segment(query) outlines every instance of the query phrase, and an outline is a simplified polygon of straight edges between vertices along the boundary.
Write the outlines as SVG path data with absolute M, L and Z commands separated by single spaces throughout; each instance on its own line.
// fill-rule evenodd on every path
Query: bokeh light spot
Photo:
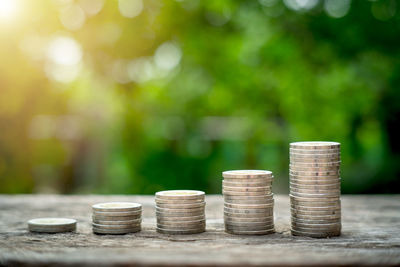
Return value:
M 324 8 L 327 14 L 332 17 L 335 18 L 339 18 L 343 17 L 349 12 L 351 4 L 351 0 L 339 0 L 341 1 L 335 0 L 325 0 L 324 4 Z
M 142 0 L 119 0 L 118 2 L 119 10 L 122 16 L 130 18 L 133 18 L 137 16 L 142 12 L 143 8 L 143 4 Z
M 157 48 L 157 49 L 154 56 L 155 64 L 160 68 L 166 70 L 171 70 L 177 66 L 180 62 L 182 55 L 182 53 L 180 47 L 172 42 L 166 42 L 162 44 Z

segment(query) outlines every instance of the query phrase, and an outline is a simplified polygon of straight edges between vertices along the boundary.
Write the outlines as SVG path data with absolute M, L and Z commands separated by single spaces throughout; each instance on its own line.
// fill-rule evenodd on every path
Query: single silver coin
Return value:
M 315 150 L 306 149 L 290 148 L 289 151 L 290 153 L 301 154 L 329 154 L 340 153 L 340 149 L 323 149 Z
M 105 229 L 94 227 L 92 229 L 93 233 L 98 234 L 104 234 L 117 235 L 124 234 L 135 233 L 141 231 L 141 228 L 139 227 L 140 228 L 123 229 L 119 229 L 113 230 L 109 229 Z
M 94 227 L 100 229 L 104 229 L 119 230 L 132 229 L 136 229 L 141 227 L 141 223 L 138 223 L 130 225 L 124 225 L 126 224 L 118 225 L 107 225 L 92 223 L 92 227 Z
M 28 221 L 28 230 L 32 232 L 49 233 L 57 233 L 75 231 L 77 222 L 75 219 L 63 218 L 35 218 L 37 219 L 32 219 Z
M 204 199 L 205 195 L 206 194 L 202 191 L 192 190 L 168 190 L 166 191 L 161 191 L 156 193 L 156 197 L 160 199 L 173 199 L 177 200 L 182 199 Z
M 163 213 L 203 213 L 205 209 L 205 207 L 189 208 L 161 208 L 156 206 L 156 212 Z
M 262 209 L 273 208 L 274 204 L 273 200 L 270 204 L 236 204 L 228 202 L 224 202 L 224 206 L 228 208 L 239 209 Z
M 296 209 L 302 210 L 305 211 L 326 211 L 334 209 L 335 210 L 340 210 L 341 208 L 340 203 L 339 205 L 331 206 L 317 206 L 319 207 L 311 206 L 306 206 L 298 205 L 291 203 L 291 208 Z
M 291 165 L 306 164 L 332 164 L 341 161 L 340 157 L 334 158 L 296 158 L 290 157 L 289 160 Z
M 317 215 L 317 216 L 328 215 L 339 215 L 341 214 L 341 210 L 340 209 L 336 209 L 323 211 L 319 210 L 315 211 L 308 211 L 297 209 L 295 209 L 291 208 L 291 214 L 302 215 L 308 215 L 312 216 Z
M 157 223 L 157 228 L 160 228 L 166 230 L 180 231 L 185 230 L 194 230 L 205 229 L 206 224 L 205 223 L 194 225 L 173 225 L 167 224 L 169 225 L 163 224 L 161 224 Z
M 339 170 L 335 171 L 301 171 L 297 171 L 289 170 L 289 174 L 291 175 L 304 176 L 336 176 L 334 177 L 340 176 L 340 172 Z
M 297 171 L 314 172 L 321 172 L 334 171 L 338 171 L 340 170 L 340 166 L 336 166 L 320 167 L 300 167 L 295 165 L 291 165 L 290 163 L 289 168 L 292 171 Z
M 223 189 L 223 193 L 224 195 L 235 196 L 263 196 L 270 195 L 271 193 L 270 191 L 266 190 L 266 191 L 248 192 L 230 191 Z
M 274 229 L 274 225 L 272 223 L 272 225 L 254 226 L 237 226 L 233 225 L 225 224 L 225 228 L 226 230 L 235 231 L 263 231 L 272 230 Z
M 301 193 L 290 191 L 290 195 L 299 197 L 316 198 L 323 198 L 336 197 L 340 197 L 340 192 L 338 193 L 334 192 L 334 193 L 327 194 L 329 193 L 321 194 L 323 193 L 310 194 L 312 193 L 305 194 L 307 193 Z
M 93 223 L 97 224 L 108 225 L 134 225 L 142 222 L 142 220 L 140 217 L 139 219 L 131 220 L 116 221 L 110 220 L 112 221 L 98 220 L 93 220 Z
M 206 219 L 205 214 L 201 214 L 203 215 L 195 216 L 179 216 L 179 221 L 183 222 L 186 221 L 193 221 L 204 220 Z M 178 219 L 177 216 L 173 216 L 163 215 L 158 214 L 156 217 L 157 217 L 157 220 L 164 221 L 169 221 L 174 222 Z
M 341 228 L 341 222 L 331 223 L 316 224 L 312 223 L 311 224 L 309 223 L 296 222 L 292 222 L 292 227 L 294 226 L 302 228 L 319 229 L 330 229 L 335 228 L 333 229 Z
M 251 219 L 251 218 L 255 219 L 259 218 L 261 218 L 259 219 L 268 217 L 273 216 L 273 212 L 257 213 L 232 213 L 224 211 L 224 215 L 225 217 L 234 218 L 246 218 Z
M 291 230 L 292 235 L 297 236 L 303 236 L 317 238 L 324 238 L 331 237 L 340 236 L 341 232 L 339 231 L 317 233 L 315 232 L 310 232 L 300 231 L 292 229 Z
M 93 211 L 100 212 L 127 212 L 138 211 L 142 209 L 142 205 L 138 203 L 126 202 L 110 202 L 106 203 L 100 203 L 92 205 L 92 207 Z
M 290 165 L 298 167 L 324 167 L 335 166 L 339 166 L 341 165 L 341 161 L 337 161 L 321 162 L 314 162 L 310 163 L 298 161 L 292 161 L 291 160 Z
M 128 216 L 126 217 L 136 216 L 140 216 L 142 212 L 141 210 L 136 210 L 138 211 L 116 212 L 111 212 L 97 211 L 93 211 L 93 215 L 97 216 L 118 217 L 123 217 Z
M 205 212 L 200 210 L 201 211 L 191 212 L 160 212 L 156 211 L 156 216 L 161 218 L 166 217 L 186 217 L 197 216 L 201 216 L 205 214 Z
M 306 154 L 290 153 L 289 156 L 290 159 L 328 159 L 336 159 L 340 160 L 340 153 L 326 154 Z
M 261 183 L 269 185 L 272 185 L 273 181 L 273 177 L 269 178 L 233 178 L 224 178 L 223 181 L 229 183 L 238 183 L 247 184 Z
M 168 199 L 155 197 L 155 200 L 156 204 L 188 204 L 186 205 L 192 204 L 205 203 L 204 198 L 190 199 Z
M 274 222 L 273 218 L 269 219 L 270 220 L 256 221 L 239 221 L 231 220 L 224 218 L 224 223 L 229 225 L 236 226 L 244 226 L 242 227 L 255 226 L 272 225 L 274 224 Z
M 292 192 L 304 194 L 318 194 L 335 195 L 340 194 L 340 190 L 338 189 L 316 189 L 318 188 L 310 189 L 298 188 L 291 186 L 290 187 L 290 192 Z
M 243 178 L 249 179 L 253 178 L 272 177 L 273 175 L 271 171 L 261 170 L 233 170 L 231 171 L 226 171 L 222 172 L 222 176 L 225 178 L 231 178 L 229 179 L 240 178 L 238 179 Z
M 265 192 L 269 194 L 271 194 L 271 187 L 233 187 L 223 186 L 223 190 L 225 191 L 242 192 Z
M 261 182 L 234 182 L 223 180 L 222 182 L 222 186 L 231 187 L 240 187 L 238 188 L 245 187 L 271 187 L 272 185 L 272 183 L 267 181 Z
M 267 223 L 275 221 L 273 215 L 266 216 L 262 217 L 240 217 L 235 217 L 229 216 L 224 214 L 224 220 L 225 222 L 242 223 Z
M 134 220 L 141 219 L 141 215 L 123 216 L 104 216 L 96 214 L 93 214 L 92 216 L 92 220 L 95 221 L 129 221 Z
M 156 227 L 156 231 L 163 234 L 197 234 L 205 232 L 205 228 L 202 228 L 194 230 L 170 230 Z
M 320 184 L 304 184 L 291 182 L 290 181 L 289 186 L 294 188 L 311 190 L 315 189 L 320 190 L 328 190 L 333 189 L 340 190 L 341 186 L 341 183 L 339 182 L 334 183 L 330 184 L 318 185 Z
M 156 203 L 156 207 L 160 208 L 173 209 L 190 209 L 194 208 L 195 209 L 200 208 L 204 208 L 205 204 L 205 202 L 197 202 L 199 203 L 185 204 L 180 204 L 162 203 Z
M 274 229 L 270 230 L 252 231 L 243 231 L 235 230 L 225 229 L 225 232 L 230 234 L 243 235 L 264 235 L 276 233 Z
M 329 219 L 307 219 L 291 218 L 291 223 L 296 223 L 313 224 L 320 224 L 337 223 L 341 223 L 341 218 Z
M 190 221 L 171 221 L 159 219 L 157 219 L 157 224 L 163 225 L 178 226 L 184 226 L 182 227 L 191 226 L 195 226 L 204 225 L 206 222 L 206 220 Z
M 307 149 L 311 150 L 326 149 L 340 149 L 340 143 L 336 142 L 326 141 L 305 141 L 301 142 L 294 142 L 290 143 L 290 148 L 295 149 Z
M 327 219 L 327 220 L 334 219 L 341 219 L 341 214 L 329 215 L 307 215 L 291 213 L 291 218 L 294 220 L 298 219 L 309 220 L 313 219 L 314 220 L 322 220 L 320 221 Z
M 313 228 L 301 227 L 293 225 L 291 227 L 292 230 L 303 232 L 318 233 L 335 232 L 339 232 L 341 231 L 341 227 L 340 226 L 334 227 L 330 227 L 323 229 L 325 228 Z
M 240 209 L 230 208 L 224 207 L 224 212 L 228 213 L 232 213 L 249 214 L 259 213 L 266 214 L 273 214 L 273 209 L 272 207 L 261 209 Z
M 340 178 L 328 179 L 329 180 L 325 179 L 318 178 L 311 180 L 313 179 L 299 179 L 291 177 L 290 178 L 290 183 L 292 183 L 310 186 L 320 186 L 331 185 L 335 183 L 341 183 L 341 179 Z

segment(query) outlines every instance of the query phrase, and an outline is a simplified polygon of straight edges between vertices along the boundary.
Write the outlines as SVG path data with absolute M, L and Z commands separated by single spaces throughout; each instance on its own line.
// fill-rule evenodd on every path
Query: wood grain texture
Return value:
M 223 229 L 223 196 L 207 195 L 206 200 L 207 232 L 195 235 L 166 235 L 155 233 L 154 196 L 80 196 L 26 195 L 8 196 L 2 195 L 0 199 L 0 265 L 47 265 L 68 266 L 72 265 L 87 266 L 119 265 L 128 266 L 175 266 L 180 265 L 197 266 L 290 265 L 296 266 L 325 265 L 400 265 L 400 196 L 342 196 L 343 231 L 341 237 L 326 239 L 318 239 L 291 236 L 290 231 L 289 197 L 280 195 L 275 196 L 275 216 L 276 234 L 261 236 L 242 236 L 226 234 Z M 143 203 L 143 229 L 140 233 L 118 236 L 101 236 L 91 233 L 91 204 L 110 201 L 129 201 Z M 70 217 L 78 220 L 77 233 L 51 234 L 35 234 L 27 231 L 27 220 L 38 217 Z

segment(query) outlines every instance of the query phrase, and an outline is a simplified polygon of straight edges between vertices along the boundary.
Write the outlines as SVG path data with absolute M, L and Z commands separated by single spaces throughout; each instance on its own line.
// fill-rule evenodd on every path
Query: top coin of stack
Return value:
M 161 191 L 156 193 L 155 197 L 156 207 L 157 229 L 158 233 L 171 234 L 190 234 L 201 233 L 205 231 L 206 224 L 205 211 L 205 193 L 201 191 L 189 190 L 171 190 L 167 191 Z
M 228 233 L 237 234 L 260 235 L 274 233 L 273 206 L 274 204 L 273 195 L 271 191 L 273 177 L 272 172 L 261 170 L 236 170 L 234 171 L 226 171 L 222 173 L 223 179 L 222 184 L 224 199 L 224 215 L 225 231 Z
M 28 221 L 28 227 L 29 231 L 33 232 L 44 233 L 58 233 L 75 231 L 77 222 L 75 219 L 61 218 L 39 218 L 35 219 L 32 219 Z
M 97 234 L 124 234 L 137 232 L 141 230 L 141 221 L 142 205 L 137 203 L 123 202 L 110 202 L 108 203 L 102 203 L 96 204 L 92 206 L 93 214 L 93 222 L 92 224 L 93 228 L 93 232 Z
M 320 238 L 340 235 L 341 227 L 340 177 L 340 143 L 332 142 L 296 142 L 290 144 L 290 190 L 292 234 Z

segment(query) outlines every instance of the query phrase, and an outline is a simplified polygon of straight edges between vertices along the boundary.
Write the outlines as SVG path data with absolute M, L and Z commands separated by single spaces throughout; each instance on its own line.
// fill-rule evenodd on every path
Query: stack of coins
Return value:
M 340 189 L 340 143 L 332 142 L 296 142 L 290 144 L 290 191 L 291 213 L 291 231 L 293 235 L 321 238 L 335 236 L 339 236 L 341 231 L 341 212 Z
M 271 191 L 273 177 L 272 172 L 260 170 L 238 170 L 234 171 L 226 171 L 222 173 L 224 179 L 222 184 L 224 199 L 224 216 L 225 230 L 227 233 L 236 234 L 259 235 L 270 234 L 274 232 L 273 208 L 274 204 L 273 195 Z
M 29 231 L 33 232 L 42 233 L 58 233 L 75 231 L 76 227 L 77 221 L 73 219 L 63 218 L 36 218 L 38 219 L 33 219 L 28 221 L 28 227 Z
M 155 196 L 156 207 L 157 229 L 158 233 L 171 234 L 190 234 L 201 233 L 205 231 L 206 224 L 205 211 L 205 193 L 201 191 L 187 190 L 171 190 L 165 191 L 157 192 Z
M 124 234 L 137 232 L 141 230 L 141 221 L 142 205 L 137 203 L 121 202 L 111 202 L 107 203 L 102 203 L 96 204 L 92 206 L 93 214 L 92 218 L 93 220 L 92 227 L 93 225 L 93 232 L 97 234 Z

